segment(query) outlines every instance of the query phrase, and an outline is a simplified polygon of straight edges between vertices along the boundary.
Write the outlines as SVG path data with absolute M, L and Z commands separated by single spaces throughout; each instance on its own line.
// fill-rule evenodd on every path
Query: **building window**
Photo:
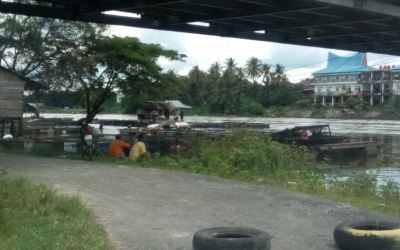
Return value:
M 336 86 L 336 92 L 339 92 L 340 91 L 340 87 L 338 86 Z
M 346 87 L 346 93 L 351 94 L 352 93 L 351 88 L 352 87 Z
M 393 80 L 400 80 L 400 73 L 393 73 Z
M 354 89 L 355 92 L 357 93 L 361 92 L 361 87 L 360 86 L 356 86 Z
M 317 93 L 321 93 L 322 92 L 322 88 L 318 87 L 320 88 L 317 88 Z

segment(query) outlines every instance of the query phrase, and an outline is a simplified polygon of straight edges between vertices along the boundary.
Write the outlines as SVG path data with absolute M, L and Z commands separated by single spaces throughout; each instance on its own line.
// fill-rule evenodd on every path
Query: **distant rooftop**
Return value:
M 366 72 L 374 69 L 368 66 L 366 54 L 364 53 L 357 53 L 351 56 L 344 57 L 336 55 L 336 54 L 329 52 L 328 57 L 327 67 L 313 73 L 314 75 L 337 74 L 348 74 Z
M 391 69 L 392 72 L 400 72 L 400 66 L 398 66 L 396 67 Z
M 165 102 L 167 102 L 173 106 L 174 108 L 183 109 L 188 109 L 193 107 L 183 104 L 181 101 L 177 100 L 168 100 Z

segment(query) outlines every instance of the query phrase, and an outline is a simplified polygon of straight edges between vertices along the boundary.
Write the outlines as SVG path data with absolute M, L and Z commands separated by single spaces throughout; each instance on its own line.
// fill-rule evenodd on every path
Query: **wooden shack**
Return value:
M 190 109 L 191 107 L 184 104 L 177 100 L 167 100 L 163 102 L 157 101 L 148 101 L 142 104 L 141 106 L 137 111 L 138 121 L 141 123 L 154 123 L 168 120 L 173 119 L 177 119 L 182 109 Z
M 21 136 L 23 129 L 23 98 L 24 90 L 31 90 L 36 88 L 40 85 L 24 77 L 20 76 L 14 72 L 7 69 L 3 67 L 0 67 L 0 128 L 1 138 L 7 133 L 11 134 L 15 137 L 16 136 Z M 40 88 L 44 86 L 40 86 Z

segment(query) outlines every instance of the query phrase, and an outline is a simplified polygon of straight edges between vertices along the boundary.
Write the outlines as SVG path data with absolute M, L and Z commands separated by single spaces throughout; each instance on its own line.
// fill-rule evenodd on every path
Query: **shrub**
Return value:
M 254 116 L 258 116 L 263 115 L 264 111 L 264 108 L 259 102 L 255 101 L 250 101 L 248 102 L 243 102 L 241 105 L 240 110 L 240 114 L 243 115 Z

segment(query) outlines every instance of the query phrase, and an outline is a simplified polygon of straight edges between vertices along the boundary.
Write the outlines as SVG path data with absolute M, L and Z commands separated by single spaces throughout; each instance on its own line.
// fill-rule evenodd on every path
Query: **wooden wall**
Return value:
M 14 74 L 0 68 L 0 119 L 21 119 L 23 112 L 23 96 L 25 81 L 21 78 Z

